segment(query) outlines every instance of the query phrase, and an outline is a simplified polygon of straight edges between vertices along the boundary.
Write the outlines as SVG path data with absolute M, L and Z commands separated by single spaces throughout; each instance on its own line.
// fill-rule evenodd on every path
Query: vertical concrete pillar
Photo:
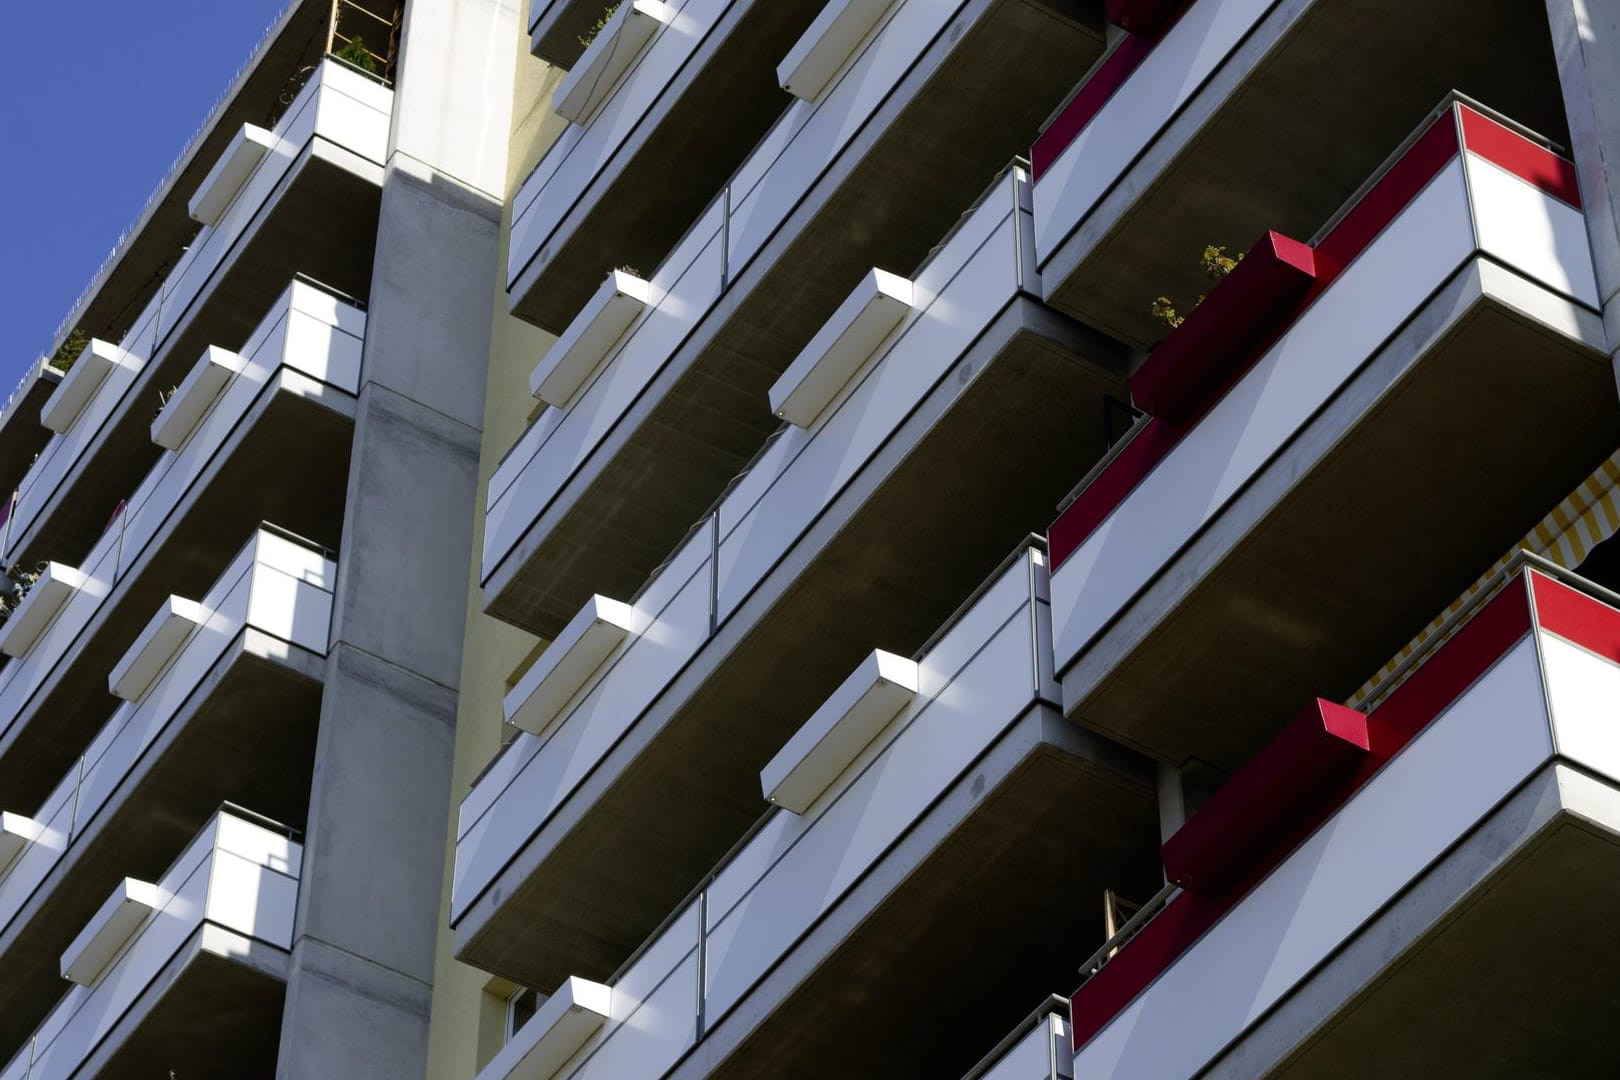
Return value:
M 336 596 L 278 1072 L 289 1079 L 422 1077 L 425 1073 L 430 1008 L 469 561 L 510 105 L 516 0 L 407 0 L 380 217 Z
M 1552 38 L 1594 257 L 1599 290 L 1604 300 L 1604 319 L 1612 361 L 1620 347 L 1620 218 L 1620 5 L 1610 0 L 1546 0 Z

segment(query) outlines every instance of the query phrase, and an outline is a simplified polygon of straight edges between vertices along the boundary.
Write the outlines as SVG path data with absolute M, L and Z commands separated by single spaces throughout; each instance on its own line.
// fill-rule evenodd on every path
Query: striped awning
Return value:
M 1408 644 L 1344 704 L 1359 709 L 1375 694 L 1382 696 L 1393 690 L 1411 671 L 1394 678 L 1408 659 L 1419 651 L 1433 649 L 1456 632 L 1462 624 L 1451 624 L 1452 616 L 1468 605 L 1481 605 L 1503 587 L 1509 577 L 1503 573 L 1521 548 L 1574 571 L 1597 545 L 1620 531 L 1620 451 L 1603 463 L 1529 533 L 1498 560 L 1478 580 Z

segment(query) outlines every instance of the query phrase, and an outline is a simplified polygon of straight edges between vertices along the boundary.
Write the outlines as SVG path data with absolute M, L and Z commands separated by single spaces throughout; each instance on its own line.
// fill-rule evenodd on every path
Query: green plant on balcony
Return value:
M 604 8 L 596 22 L 577 38 L 579 42 L 584 48 L 589 48 L 596 38 L 606 27 L 619 7 L 619 3 L 614 3 Z
M 50 360 L 50 365 L 60 371 L 67 372 L 89 344 L 90 337 L 80 329 L 74 329 L 57 349 Z
M 348 39 L 341 48 L 333 53 L 334 57 L 369 74 L 377 74 L 376 59 L 370 51 L 366 49 L 363 39 L 358 35 Z
M 1201 266 L 1211 283 L 1218 283 L 1231 273 L 1243 259 L 1243 252 L 1234 257 L 1227 256 L 1225 245 L 1209 245 L 1202 251 Z M 1186 317 L 1178 312 L 1174 302 L 1167 296 L 1161 295 L 1153 301 L 1151 312 L 1154 317 L 1166 323 L 1172 330 L 1182 325 Z M 1189 310 L 1196 309 L 1205 299 L 1207 294 L 1199 294 Z
M 37 580 L 44 564 L 32 571 L 19 570 L 16 566 L 0 572 L 0 626 L 3 626 L 22 603 L 29 590 Z

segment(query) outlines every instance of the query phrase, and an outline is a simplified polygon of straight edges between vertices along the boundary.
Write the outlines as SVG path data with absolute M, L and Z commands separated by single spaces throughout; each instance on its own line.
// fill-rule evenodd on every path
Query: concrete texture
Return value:
M 266 389 L 154 536 L 143 555 L 129 567 L 99 611 L 0 738 L 0 790 L 9 809 L 38 806 L 119 704 L 107 691 L 106 676 L 169 595 L 203 597 L 262 521 L 268 521 L 321 545 L 335 548 L 344 516 L 345 464 L 352 435 L 354 399 L 295 373 L 282 372 Z M 150 413 L 138 410 L 149 424 Z
M 1620 897 L 1620 793 L 1611 782 L 1555 763 L 1531 780 L 1387 908 L 1287 999 L 1230 1047 L 1205 1075 L 1223 1080 L 1265 1075 L 1316 1080 L 1373 1076 L 1563 1077 L 1607 1075 L 1613 1068 L 1613 1032 L 1620 1016 L 1620 950 L 1615 949 L 1611 918 Z
M 1603 0 L 1545 0 L 1582 197 L 1612 358 L 1620 348 L 1620 250 L 1620 183 L 1615 170 L 1620 167 L 1620 8 Z
M 301 273 L 341 292 L 364 297 L 369 286 L 378 201 L 375 167 L 316 137 L 188 310 L 166 314 L 169 327 L 163 347 L 126 392 L 126 406 L 102 428 L 13 550 L 25 566 L 50 558 L 74 564 L 92 547 L 117 503 L 132 493 L 163 452 L 150 438 L 150 423 L 161 392 L 181 382 L 207 346 L 239 349 L 296 275 Z
M 1567 139 L 1551 45 L 1540 5 L 1500 0 L 1428 0 L 1282 0 L 1042 268 L 1055 305 L 1134 346 L 1148 348 L 1167 332 L 1150 311 L 1154 298 L 1164 293 L 1187 304 L 1209 288 L 1198 255 L 1210 243 L 1245 250 L 1269 228 L 1307 241 L 1454 88 L 1558 141 Z
M 157 882 L 226 801 L 251 808 L 293 828 L 302 828 L 307 807 L 323 659 L 248 629 L 204 678 L 184 706 L 92 820 L 75 822 L 79 831 L 65 856 L 0 935 L 0 1057 L 8 1060 L 70 986 L 59 975 L 59 957 L 125 876 Z
M 1039 987 L 1073 985 L 1078 962 L 1104 942 L 1100 902 L 1104 888 L 1143 899 L 1157 892 L 1156 823 L 1150 766 L 1066 724 L 1053 706 L 1037 702 L 875 867 L 725 1017 L 708 1017 L 705 1038 L 669 1075 L 670 1080 L 769 1078 L 796 1080 L 867 1076 L 960 1077 L 1040 1000 Z
M 425 1075 L 456 708 L 466 605 L 463 571 L 473 561 L 472 524 L 500 215 L 499 186 L 504 170 L 512 60 L 500 46 L 517 33 L 515 5 L 506 0 L 412 0 L 405 9 L 401 65 L 377 233 L 377 271 L 372 281 L 334 613 L 334 639 L 326 674 L 293 951 L 277 1069 L 279 1078 L 399 1078 Z
M 1092 21 L 1074 21 L 1030 0 L 976 0 L 928 51 L 748 266 L 738 268 L 728 290 L 616 426 L 485 581 L 488 612 L 544 636 L 554 635 L 592 594 L 631 596 L 778 425 L 767 400 L 770 387 L 872 266 L 909 276 L 1013 155 L 1026 151 L 1043 116 L 1058 103 L 1101 50 L 1101 34 Z M 610 247 L 595 249 L 603 273 L 616 263 Z M 572 280 L 589 286 L 580 302 L 603 276 Z M 1075 429 L 1094 430 L 1097 411 Z M 619 214 L 619 203 L 603 198 L 605 208 Z
M 1473 290 L 1465 272 L 1439 293 L 1191 544 L 1177 555 L 1061 676 L 1070 717 L 1173 765 L 1194 757 L 1228 772 L 1237 769 L 1311 699 L 1346 699 L 1605 459 L 1620 439 L 1620 420 L 1605 359 Z
M 108 1080 L 150 1080 L 154 1078 L 231 1077 L 246 1080 L 267 1080 L 274 1073 L 276 1022 L 283 998 L 287 955 L 277 948 L 206 923 L 185 944 L 111 1030 L 77 1075 L 99 1077 Z
M 1076 446 L 1073 433 L 1094 424 L 1104 392 L 1118 389 L 1119 374 L 1077 358 L 1082 345 L 1095 343 L 1073 324 L 1028 298 L 1018 297 L 798 541 L 466 914 L 457 928 L 458 956 L 528 986 L 553 987 L 570 974 L 601 980 L 616 968 L 760 815 L 759 771 L 874 645 L 905 655 L 921 645 L 1023 536 L 1043 528 L 1056 502 L 1102 447 Z M 918 543 L 949 530 L 950 544 Z

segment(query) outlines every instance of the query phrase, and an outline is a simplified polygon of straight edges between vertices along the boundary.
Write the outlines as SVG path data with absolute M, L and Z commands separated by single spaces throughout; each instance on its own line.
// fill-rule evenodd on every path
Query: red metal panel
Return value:
M 1540 627 L 1612 661 L 1620 662 L 1620 612 L 1583 593 L 1539 573 L 1530 574 L 1535 606 L 1536 621 Z
M 1289 315 L 1312 285 L 1316 271 L 1312 249 L 1307 245 L 1271 230 L 1248 251 L 1241 262 L 1141 365 L 1128 381 L 1137 408 L 1175 424 L 1207 411 L 1215 390 L 1255 358 L 1254 346 L 1259 340 L 1272 338 L 1279 319 Z
M 1161 847 L 1166 878 L 1185 889 L 1211 896 L 1218 895 L 1269 851 L 1279 837 L 1361 763 L 1369 750 L 1366 716 L 1361 713 L 1319 698 L 1248 762 Z
M 1488 117 L 1466 106 L 1459 106 L 1464 143 L 1470 151 L 1520 177 L 1544 192 L 1577 209 L 1583 208 L 1575 166 L 1572 162 Z

